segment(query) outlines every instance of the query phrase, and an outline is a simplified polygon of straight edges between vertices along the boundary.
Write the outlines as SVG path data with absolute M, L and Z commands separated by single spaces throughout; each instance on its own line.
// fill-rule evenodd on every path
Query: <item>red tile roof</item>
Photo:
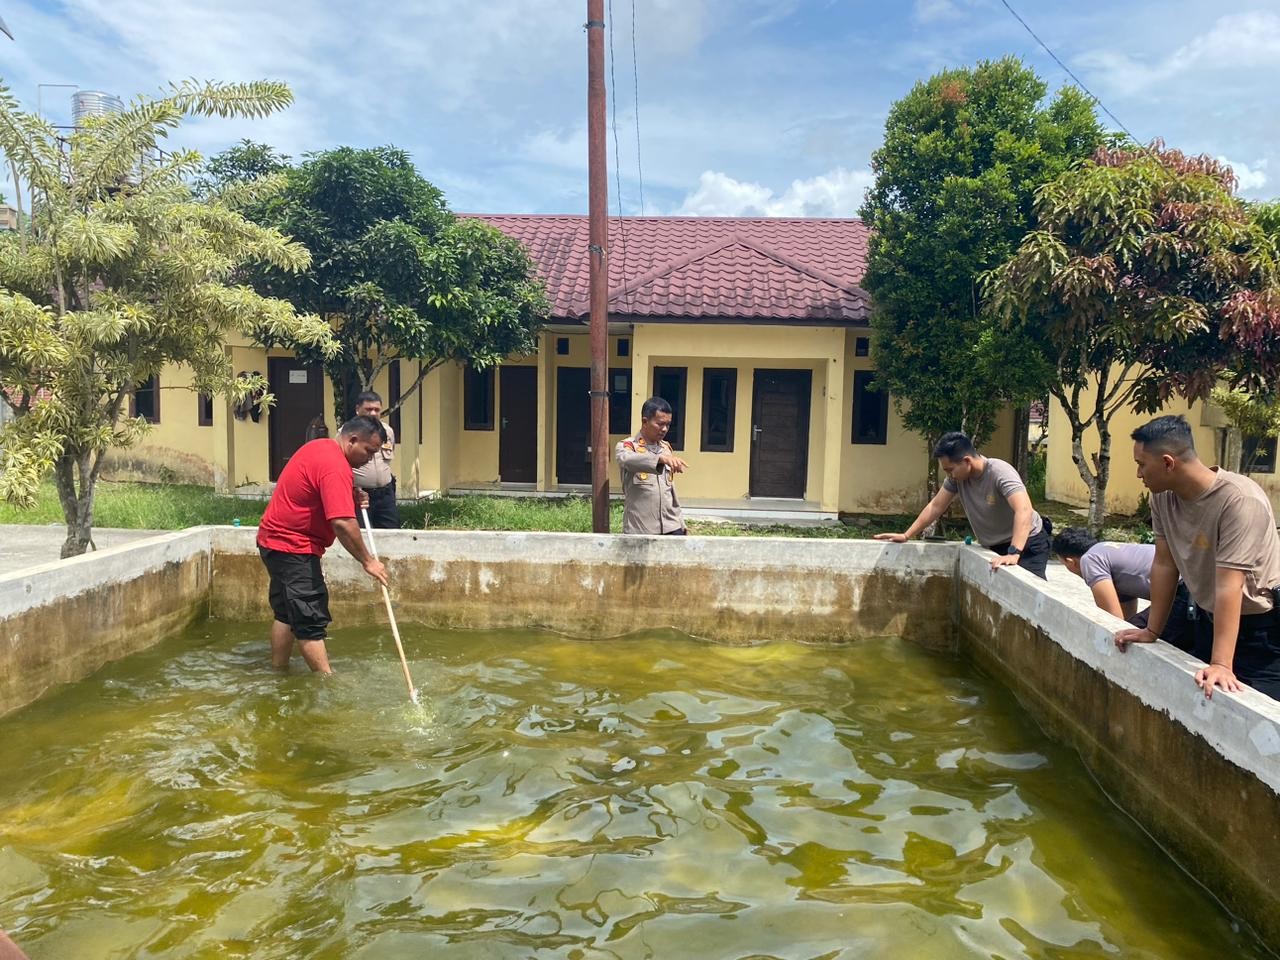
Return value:
M 865 325 L 869 314 L 869 297 L 859 285 L 866 268 L 868 230 L 860 220 L 844 219 L 641 217 L 610 218 L 609 313 L 615 319 L 661 319 Z M 474 215 L 524 243 L 545 281 L 554 319 L 582 319 L 589 313 L 588 217 L 581 215 Z

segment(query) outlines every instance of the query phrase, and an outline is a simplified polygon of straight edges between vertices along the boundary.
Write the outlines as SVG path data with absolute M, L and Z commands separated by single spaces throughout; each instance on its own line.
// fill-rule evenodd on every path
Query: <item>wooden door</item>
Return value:
M 590 429 L 590 371 L 586 368 L 560 368 L 557 373 L 556 458 L 557 483 L 562 484 L 591 484 L 590 454 L 588 448 Z
M 537 368 L 529 366 L 501 366 L 499 370 L 499 477 L 502 482 L 523 483 L 536 483 L 538 439 Z
M 754 371 L 749 493 L 754 497 L 803 499 L 806 485 L 812 373 L 807 370 L 759 370 Z
M 293 358 L 269 358 L 268 363 L 268 384 L 275 401 L 268 414 L 269 476 L 272 481 L 277 480 L 289 458 L 305 443 L 308 424 L 313 418 L 324 414 L 324 382 L 322 368 L 308 367 Z

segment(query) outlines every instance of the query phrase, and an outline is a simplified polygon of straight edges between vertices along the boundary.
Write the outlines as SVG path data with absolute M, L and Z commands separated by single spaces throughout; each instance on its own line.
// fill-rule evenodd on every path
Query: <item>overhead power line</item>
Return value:
M 1083 92 L 1087 94 L 1098 107 L 1127 134 L 1134 143 L 1140 146 L 1143 144 L 1103 102 L 1100 97 L 1094 94 L 1035 32 L 1010 4 L 1007 0 L 1001 0 L 1002 4 L 1026 31 Z
M 608 59 L 610 76 L 609 85 L 609 100 L 612 118 L 611 122 L 614 145 L 614 168 L 618 210 L 618 219 L 623 269 L 625 270 L 626 258 L 626 231 L 623 213 L 620 173 L 620 156 L 617 126 L 617 91 L 615 77 L 615 61 L 613 41 L 613 23 L 612 0 L 608 0 L 607 10 Z
M 644 185 L 641 158 L 641 144 L 639 110 L 639 94 L 636 28 L 636 0 L 631 0 L 631 33 L 633 64 L 634 92 L 634 111 L 636 135 L 636 153 L 640 210 L 641 216 L 645 216 Z

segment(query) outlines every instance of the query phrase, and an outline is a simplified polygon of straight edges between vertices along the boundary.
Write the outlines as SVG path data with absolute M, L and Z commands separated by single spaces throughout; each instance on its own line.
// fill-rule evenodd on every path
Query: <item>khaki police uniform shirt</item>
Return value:
M 958 493 L 975 537 L 985 548 L 1009 542 L 1012 538 L 1015 513 L 1007 498 L 1018 491 L 1025 491 L 1025 485 L 1014 467 L 1003 460 L 986 457 L 983 472 L 960 483 L 947 476 L 942 487 L 954 494 Z M 1033 510 L 1032 521 L 1029 538 L 1039 533 L 1043 526 L 1042 517 Z
M 1280 584 L 1280 541 L 1277 537 L 1273 510 L 1265 492 L 1249 477 L 1212 467 L 1216 474 L 1213 484 L 1195 500 L 1183 500 L 1170 490 L 1151 495 L 1152 528 L 1156 538 L 1165 540 L 1187 589 L 1198 606 L 1212 613 L 1216 595 L 1216 568 L 1221 567 L 1245 572 L 1242 615 L 1266 613 L 1273 607 L 1268 588 Z
M 670 444 L 663 440 L 650 448 L 641 434 L 618 442 L 615 448 L 615 458 L 620 467 L 625 504 L 623 522 L 623 534 L 666 534 L 681 530 L 684 526 L 671 471 L 658 463 L 658 455 L 673 453 Z
M 368 490 L 384 487 L 391 483 L 393 478 L 392 463 L 394 454 L 395 434 L 389 423 L 381 422 L 387 434 L 387 444 L 378 451 L 368 463 L 353 470 L 354 482 L 357 487 Z

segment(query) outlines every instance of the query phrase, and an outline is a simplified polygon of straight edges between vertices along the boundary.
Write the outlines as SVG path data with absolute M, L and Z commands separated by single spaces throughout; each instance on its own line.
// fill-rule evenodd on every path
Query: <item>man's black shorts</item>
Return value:
M 330 619 L 328 591 L 321 570 L 320 558 L 313 554 L 294 554 L 259 547 L 260 556 L 270 576 L 269 601 L 275 619 L 290 626 L 296 638 L 300 640 L 325 639 Z

